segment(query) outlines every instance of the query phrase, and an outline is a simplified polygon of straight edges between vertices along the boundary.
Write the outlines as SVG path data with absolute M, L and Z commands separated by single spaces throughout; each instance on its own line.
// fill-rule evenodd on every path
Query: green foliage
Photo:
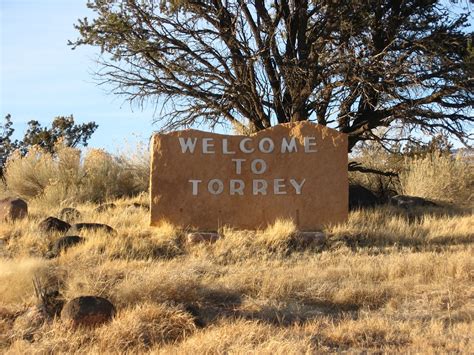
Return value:
M 22 140 L 13 140 L 12 136 L 14 132 L 13 124 L 10 113 L 4 118 L 4 124 L 0 126 L 2 130 L 0 140 L 0 169 L 2 169 L 13 152 L 18 150 L 22 156 L 26 155 L 29 150 L 33 147 L 39 147 L 43 150 L 50 153 L 54 153 L 58 143 L 62 143 L 65 146 L 70 147 L 87 146 L 88 141 L 99 126 L 94 122 L 90 122 L 82 124 L 75 124 L 73 115 L 56 117 L 53 121 L 50 128 L 41 126 L 40 122 L 33 120 L 29 121 L 27 130 Z
M 23 146 L 28 147 L 38 145 L 47 151 L 53 153 L 57 143 L 61 141 L 68 147 L 87 146 L 87 142 L 98 127 L 98 125 L 92 122 L 81 124 L 75 124 L 73 116 L 60 116 L 55 118 L 52 123 L 51 128 L 42 127 L 39 122 L 33 120 L 28 123 L 28 129 L 23 140 Z
M 18 141 L 12 141 L 12 137 L 14 130 L 12 127 L 13 123 L 11 120 L 11 115 L 8 113 L 4 120 L 5 120 L 4 124 L 0 126 L 1 127 L 0 146 L 0 171 L 5 164 L 7 159 L 14 150 L 18 149 Z

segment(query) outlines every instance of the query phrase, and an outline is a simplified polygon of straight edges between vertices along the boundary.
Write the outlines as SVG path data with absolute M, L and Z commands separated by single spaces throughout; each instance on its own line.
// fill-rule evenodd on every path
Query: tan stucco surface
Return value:
M 187 130 L 153 135 L 151 149 L 151 225 L 158 226 L 163 223 L 170 223 L 183 228 L 204 231 L 214 231 L 224 226 L 240 229 L 252 229 L 263 228 L 279 218 L 292 218 L 300 230 L 317 230 L 324 224 L 341 222 L 347 219 L 348 211 L 347 136 L 334 130 L 307 122 L 280 124 L 249 137 L 217 134 L 195 130 Z M 261 159 L 267 164 L 264 173 L 261 161 L 256 161 L 252 173 L 251 162 L 256 159 Z M 186 147 L 185 142 L 195 143 L 193 153 L 189 152 L 192 144 Z M 287 143 L 281 152 L 283 138 Z M 296 147 L 290 145 L 294 136 Z M 212 180 L 211 187 L 208 191 L 208 182 Z M 240 175 L 237 168 L 240 163 L 241 167 Z M 246 159 L 239 162 L 232 159 Z M 251 154 L 245 152 L 255 149 Z

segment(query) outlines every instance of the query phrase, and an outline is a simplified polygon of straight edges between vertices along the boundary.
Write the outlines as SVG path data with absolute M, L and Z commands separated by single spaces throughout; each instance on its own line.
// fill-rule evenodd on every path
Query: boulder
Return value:
M 83 238 L 79 236 L 65 236 L 60 238 L 55 241 L 51 251 L 52 256 L 59 256 L 60 253 L 77 244 L 81 243 L 85 241 L 85 238 Z
M 350 184 L 349 187 L 349 210 L 351 211 L 362 208 L 374 207 L 376 205 L 380 203 L 379 199 L 377 197 L 373 192 L 366 188 L 360 185 L 356 184 Z
M 73 221 L 79 219 L 81 216 L 81 214 L 77 209 L 69 207 L 68 208 L 64 208 L 59 212 L 58 217 L 61 219 L 68 221 Z
M 220 237 L 218 233 L 214 232 L 193 232 L 187 234 L 186 239 L 189 244 L 208 243 L 213 243 L 217 241 Z
M 422 207 L 435 207 L 438 205 L 437 204 L 429 200 L 420 197 L 404 195 L 397 195 L 392 197 L 391 196 L 390 202 L 392 205 L 407 209 L 409 208 Z
M 94 209 L 94 212 L 101 213 L 108 210 L 113 209 L 115 209 L 117 206 L 113 203 L 107 203 L 105 204 L 99 205 L 98 207 Z
M 93 232 L 98 231 L 102 231 L 111 234 L 116 234 L 116 231 L 111 227 L 105 224 L 97 223 L 78 223 L 72 225 L 68 232 L 69 233 L 79 234 L 82 231 L 89 231 Z
M 40 222 L 38 226 L 41 231 L 46 232 L 64 232 L 68 231 L 71 226 L 70 224 L 64 221 L 54 217 L 49 217 L 44 220 Z
M 67 324 L 76 327 L 80 326 L 91 327 L 100 325 L 109 321 L 114 317 L 116 311 L 114 305 L 108 300 L 104 298 L 95 296 L 81 296 L 71 300 L 65 304 L 61 312 L 61 320 Z
M 17 198 L 8 198 L 0 200 L 0 220 L 7 221 L 12 221 L 25 218 L 28 213 L 28 208 L 27 204 L 24 200 Z

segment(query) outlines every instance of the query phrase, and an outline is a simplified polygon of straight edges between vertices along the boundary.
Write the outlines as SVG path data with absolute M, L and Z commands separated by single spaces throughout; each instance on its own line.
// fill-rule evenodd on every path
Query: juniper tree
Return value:
M 81 124 L 75 124 L 73 115 L 68 116 L 58 116 L 53 121 L 50 128 L 46 127 L 42 127 L 38 121 L 32 120 L 28 122 L 28 127 L 23 139 L 20 143 L 22 149 L 26 151 L 30 146 L 39 146 L 49 152 L 54 154 L 56 144 L 61 141 L 65 145 L 69 147 L 87 146 L 88 142 L 92 135 L 99 126 L 94 122 L 90 122 Z
M 81 36 L 69 43 L 73 46 L 90 45 L 99 47 L 103 54 L 100 60 L 102 68 L 97 74 L 102 83 L 112 84 L 115 92 L 141 104 L 147 101 L 166 108 L 157 120 L 163 120 L 163 129 L 173 129 L 205 122 L 212 127 L 218 124 L 229 123 L 241 131 L 261 130 L 278 123 L 311 120 L 348 134 L 350 151 L 358 141 L 375 140 L 388 144 L 394 137 L 388 134 L 378 135 L 379 127 L 400 128 L 401 134 L 396 139 L 417 140 L 409 133 L 414 129 L 434 134 L 442 131 L 466 143 L 470 141 L 469 128 L 473 121 L 472 113 L 473 95 L 472 56 L 469 52 L 468 13 L 452 13 L 450 4 L 444 1 L 410 0 L 349 0 L 345 1 L 317 0 L 176 0 L 172 2 L 145 0 L 92 0 L 87 5 L 97 15 L 91 20 L 83 18 L 75 25 Z
M 38 121 L 32 120 L 28 122 L 27 129 L 22 140 L 13 139 L 14 130 L 11 115 L 7 114 L 4 119 L 3 125 L 0 125 L 0 177 L 3 173 L 3 168 L 8 158 L 13 152 L 18 150 L 24 156 L 32 146 L 38 146 L 50 153 L 55 153 L 56 144 L 61 141 L 65 145 L 70 147 L 87 146 L 88 142 L 92 135 L 99 126 L 94 122 L 90 122 L 82 124 L 75 124 L 73 115 L 67 116 L 59 116 L 54 119 L 50 127 L 43 127 Z

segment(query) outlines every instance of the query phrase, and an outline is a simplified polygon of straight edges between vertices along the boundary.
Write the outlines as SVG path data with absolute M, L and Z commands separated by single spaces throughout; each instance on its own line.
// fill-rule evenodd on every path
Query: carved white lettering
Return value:
M 253 140 L 250 138 L 244 138 L 240 141 L 239 146 L 240 150 L 244 153 L 250 153 L 254 152 L 255 149 L 253 148 L 248 148 L 246 145 L 247 142 L 251 142 Z
M 263 153 L 271 153 L 274 149 L 274 143 L 272 139 L 267 137 L 265 138 L 264 138 L 259 141 L 259 150 Z
M 295 137 L 292 137 L 289 141 L 285 138 L 282 139 L 281 149 L 281 153 L 282 153 L 289 152 L 287 153 L 293 152 L 297 152 L 297 148 L 296 141 Z
M 266 162 L 262 159 L 254 159 L 251 163 L 251 169 L 252 173 L 257 174 L 261 174 L 265 172 L 267 168 Z M 257 165 L 259 165 L 259 168 L 257 168 Z
M 224 188 L 224 186 L 223 182 L 219 179 L 211 179 L 208 184 L 208 190 L 211 194 L 216 195 L 220 194 L 223 192 Z
M 242 162 L 246 161 L 246 159 L 232 159 L 233 162 L 235 162 L 235 168 L 236 174 L 238 174 L 240 175 L 242 171 Z
M 253 181 L 253 195 L 257 195 L 262 194 L 260 195 L 265 195 L 267 194 L 267 190 L 268 184 L 266 180 L 256 179 L 254 180 Z
M 194 152 L 197 140 L 197 138 L 194 138 L 194 140 L 191 138 L 186 138 L 179 137 L 179 142 L 181 147 L 182 153 L 186 153 L 189 149 L 189 152 L 192 154 Z
M 294 179 L 290 179 L 290 184 L 294 187 L 295 191 L 296 194 L 299 195 L 301 194 L 302 188 L 305 182 L 305 179 L 304 179 L 299 183 Z
M 202 183 L 207 185 L 207 192 L 212 195 L 219 195 L 225 192 L 225 194 L 243 196 L 247 193 L 266 196 L 267 194 L 280 195 L 292 194 L 301 195 L 306 179 L 288 178 L 275 178 L 270 180 L 262 179 L 253 179 L 252 182 L 241 179 L 236 179 L 224 180 L 216 178 L 204 181 L 195 179 L 190 179 L 192 196 L 196 196 L 203 192 L 200 188 Z M 255 147 L 252 138 L 245 137 L 240 140 L 238 147 L 241 153 L 249 154 L 253 153 L 257 150 L 262 153 L 273 153 L 276 147 L 278 153 L 297 153 L 299 148 L 298 143 L 295 137 L 282 138 L 281 146 L 277 147 L 272 139 L 268 137 L 261 139 Z M 194 153 L 197 145 L 202 143 L 202 154 L 216 154 L 216 141 L 214 138 L 201 138 L 202 142 L 198 142 L 198 138 L 186 138 L 178 137 L 182 153 Z M 261 175 L 267 172 L 268 168 L 266 160 L 258 158 L 250 161 L 250 172 L 255 175 Z M 317 152 L 317 144 L 316 137 L 304 137 L 303 145 L 305 153 L 312 153 Z M 233 162 L 236 175 L 243 175 L 244 167 L 248 159 L 235 158 L 230 160 Z M 237 153 L 235 148 L 230 147 L 231 143 L 228 138 L 222 138 L 222 154 L 228 155 Z
M 199 183 L 203 182 L 201 181 L 203 180 L 190 180 L 188 181 L 192 183 L 192 195 L 198 195 L 198 187 Z
M 282 189 L 284 189 L 286 185 L 284 184 L 285 180 L 286 179 L 274 179 L 274 194 L 277 195 L 282 195 L 288 193 Z
M 235 179 L 236 180 L 230 180 L 230 195 L 234 195 L 236 194 L 240 195 L 244 195 L 244 192 L 245 184 L 243 180 L 239 180 Z
M 317 152 L 316 145 L 316 137 L 304 137 L 304 149 L 306 153 L 310 153 Z M 313 149 L 311 148 L 314 147 Z
M 203 154 L 211 154 L 215 153 L 215 150 L 210 150 L 210 148 L 214 148 L 213 138 L 203 138 L 202 141 L 202 150 Z
M 227 154 L 225 155 L 231 154 L 235 154 L 235 151 L 229 151 L 228 143 L 228 139 L 227 138 L 223 138 L 222 142 L 222 146 L 223 154 Z

